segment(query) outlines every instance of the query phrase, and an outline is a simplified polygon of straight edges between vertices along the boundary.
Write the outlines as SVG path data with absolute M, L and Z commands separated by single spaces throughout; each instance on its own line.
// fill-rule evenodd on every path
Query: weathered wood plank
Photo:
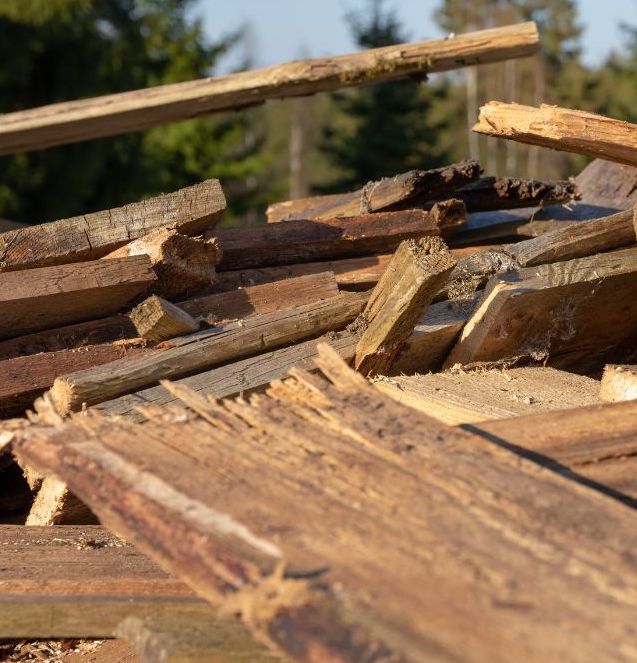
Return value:
M 201 371 L 231 360 L 244 358 L 263 351 L 342 329 L 361 312 L 367 299 L 367 293 L 344 293 L 338 296 L 318 302 L 251 317 L 235 325 L 200 332 L 171 340 L 168 349 L 154 351 L 139 357 L 112 362 L 103 366 L 76 372 L 56 379 L 51 390 L 51 396 L 61 414 L 81 408 L 83 404 L 92 405 L 157 383 L 163 379 L 178 378 L 194 372 Z
M 179 306 L 194 316 L 204 317 L 211 324 L 247 317 L 254 314 L 271 312 L 284 307 L 306 304 L 338 295 L 339 291 L 333 275 L 327 271 L 296 278 L 292 278 L 262 286 L 246 287 L 216 295 L 209 295 L 178 302 Z M 0 341 L 0 360 L 42 352 L 52 352 L 115 342 L 135 342 L 137 332 L 130 318 L 124 314 L 49 330 Z
M 420 210 L 380 213 L 351 217 L 341 217 L 319 220 L 294 220 L 283 223 L 215 230 L 223 251 L 223 257 L 219 265 L 219 270 L 233 270 L 356 256 L 394 250 L 400 242 L 406 239 L 440 234 L 443 226 L 464 221 L 465 208 L 463 203 L 452 200 L 435 205 L 431 212 Z
M 13 153 L 139 130 L 204 114 L 249 106 L 270 99 L 277 99 L 396 79 L 407 75 L 440 72 L 466 66 L 531 55 L 538 50 L 538 35 L 535 23 L 531 22 L 460 35 L 454 38 L 396 45 L 362 51 L 354 54 L 292 62 L 263 69 L 93 98 L 60 103 L 5 115 L 0 124 L 0 154 Z
M 512 103 L 492 101 L 481 107 L 478 121 L 472 130 L 483 134 L 511 139 L 520 142 L 547 147 L 558 150 L 598 157 L 632 166 L 637 166 L 637 125 L 588 112 L 547 105 L 542 105 L 538 108 Z
M 472 371 L 450 371 L 420 375 L 377 379 L 375 386 L 400 402 L 416 409 L 446 424 L 455 425 L 590 405 L 598 403 L 599 381 L 590 378 L 545 367 L 526 367 L 506 370 Z
M 353 192 L 312 197 L 275 203 L 269 206 L 266 213 L 268 222 L 286 221 L 298 219 L 305 220 L 310 219 L 317 220 L 373 213 L 393 211 L 397 209 L 414 209 L 420 200 L 429 201 L 450 197 L 454 190 L 461 186 L 477 179 L 481 171 L 479 163 L 473 159 L 441 168 L 424 171 L 414 170 L 368 183 L 365 187 Z
M 627 249 L 620 251 L 525 269 L 495 276 L 488 283 L 480 303 L 464 328 L 458 342 L 450 354 L 445 365 L 450 367 L 457 363 L 491 362 L 508 363 L 524 360 L 546 361 L 556 368 L 574 368 L 580 372 L 600 369 L 603 363 L 634 349 L 637 338 L 637 249 Z
M 637 365 L 605 365 L 600 388 L 600 398 L 605 401 L 613 402 L 637 399 Z
M 637 205 L 637 168 L 600 159 L 594 159 L 575 179 L 582 196 L 582 202 L 617 209 L 627 209 Z
M 182 410 L 156 410 L 144 427 L 95 415 L 26 430 L 13 445 L 23 459 L 61 475 L 97 512 L 101 519 L 173 570 L 210 602 L 244 618 L 258 636 L 299 662 L 457 661 L 636 660 L 635 652 L 623 643 L 632 642 L 637 595 L 635 512 L 620 503 L 466 431 L 445 426 L 386 397 L 330 355 L 323 354 L 319 365 L 329 381 L 297 370 L 293 380 L 272 385 L 268 395 L 248 402 L 207 402 L 185 392 L 180 395 L 201 415 L 197 417 Z
M 456 264 L 444 242 L 439 238 L 425 238 L 418 241 L 410 240 L 401 243 L 381 278 L 371 294 L 359 322 L 365 327 L 357 344 L 354 364 L 357 370 L 366 375 L 387 374 L 402 347 L 413 331 L 414 327 L 446 280 Z
M 0 362 L 0 418 L 23 415 L 25 410 L 31 407 L 34 400 L 53 384 L 56 377 L 79 370 L 111 362 L 120 358 L 144 352 L 144 348 L 134 344 L 115 344 L 106 343 L 99 345 L 90 345 L 79 348 L 42 353 L 8 359 Z
M 131 300 L 145 291 L 157 280 L 147 256 L 136 256 L 105 261 L 100 260 L 77 264 L 45 267 L 19 272 L 0 273 L 0 338 L 16 337 L 27 332 L 36 331 L 75 322 L 79 322 L 115 313 L 126 306 Z
M 201 183 L 150 199 L 121 207 L 28 227 L 0 234 L 0 271 L 10 271 L 100 258 L 130 241 L 141 237 L 158 228 L 169 227 L 185 234 L 198 234 L 214 225 L 225 209 L 227 203 L 218 180 L 207 180 Z
M 173 229 L 161 228 L 131 242 L 108 254 L 105 258 L 115 258 L 136 255 L 148 255 L 158 279 L 154 292 L 170 299 L 184 296 L 210 286 L 216 281 L 215 267 L 221 257 L 221 249 L 216 241 L 189 237 L 180 233 Z

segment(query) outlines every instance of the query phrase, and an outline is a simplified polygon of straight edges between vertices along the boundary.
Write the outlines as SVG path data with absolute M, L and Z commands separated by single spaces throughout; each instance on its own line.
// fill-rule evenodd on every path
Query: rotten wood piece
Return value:
M 510 103 L 492 101 L 481 107 L 478 121 L 472 130 L 490 136 L 507 138 L 520 142 L 596 157 L 632 166 L 637 166 L 637 125 L 588 112 L 557 107 L 543 104 L 539 108 Z
M 51 387 L 56 377 L 72 372 L 111 362 L 124 357 L 131 356 L 144 352 L 144 348 L 132 343 L 121 344 L 104 343 L 99 345 L 89 345 L 78 348 L 60 350 L 7 359 L 0 363 L 0 418 L 15 416 L 22 416 L 27 409 L 32 407 L 34 399 Z
M 584 372 L 599 370 L 603 364 L 634 352 L 637 335 L 637 249 L 624 250 L 515 271 L 492 277 L 477 308 L 463 330 L 459 340 L 446 361 L 446 366 L 496 362 L 509 365 L 521 361 L 543 361 L 554 367 Z
M 535 661 L 635 661 L 634 651 L 622 645 L 632 639 L 637 596 L 635 512 L 619 502 L 465 430 L 444 425 L 385 396 L 324 349 L 318 363 L 324 378 L 296 370 L 293 379 L 273 384 L 267 395 L 246 402 L 205 400 L 182 389 L 179 395 L 192 409 L 155 409 L 144 426 L 95 415 L 31 426 L 13 443 L 14 451 L 26 461 L 61 476 L 94 509 L 102 521 L 170 569 L 225 614 L 239 615 L 260 639 L 297 662 L 310 663 L 395 660 L 408 662 L 460 660 L 477 663 L 503 659 Z M 625 426 L 622 415 L 606 422 Z
M 466 214 L 464 204 L 454 199 L 436 204 L 430 212 L 415 210 L 316 220 L 294 220 L 283 223 L 237 228 L 221 229 L 215 232 L 223 251 L 223 257 L 219 265 L 219 270 L 233 270 L 348 257 L 394 250 L 402 240 L 426 236 L 439 235 L 444 227 L 464 222 Z
M 585 406 L 599 403 L 599 381 L 590 378 L 545 367 L 526 367 L 506 370 L 466 371 L 450 371 L 420 375 L 377 379 L 375 386 L 400 402 L 416 409 L 446 424 L 454 425 Z
M 567 181 L 545 182 L 541 181 L 506 177 L 485 177 L 463 186 L 455 191 L 453 197 L 462 200 L 465 204 L 468 212 L 472 213 L 485 211 L 520 208 L 571 202 L 579 197 L 577 187 L 573 182 Z
M 210 179 L 201 183 L 143 201 L 121 207 L 28 227 L 0 234 L 0 271 L 11 271 L 101 258 L 112 251 L 159 228 L 172 228 L 184 234 L 199 234 L 215 225 L 227 206 L 219 181 Z
M 159 342 L 183 335 L 192 333 L 199 330 L 200 326 L 199 322 L 188 313 L 170 302 L 156 295 L 152 295 L 134 308 L 129 315 L 139 336 L 150 341 Z
M 221 249 L 216 241 L 189 237 L 171 229 L 161 228 L 124 246 L 104 257 L 113 258 L 144 254 L 149 256 L 158 280 L 154 288 L 156 293 L 170 299 L 184 296 L 210 286 L 216 282 L 216 274 L 215 267 L 221 257 Z
M 251 356 L 260 352 L 342 329 L 359 315 L 367 300 L 367 293 L 345 293 L 319 302 L 253 316 L 236 324 L 172 339 L 167 349 L 153 351 L 136 358 L 121 360 L 61 377 L 55 380 L 50 393 L 59 413 L 64 414 L 80 409 L 84 404 L 91 405 L 155 384 L 160 380 L 182 377 L 187 374 L 211 368 L 222 363 Z
M 19 336 L 27 332 L 37 331 L 74 322 L 79 322 L 118 312 L 134 299 L 152 286 L 156 279 L 147 255 L 105 261 L 101 260 L 75 264 L 45 267 L 18 272 L 0 273 L 0 338 L 4 339 Z
M 604 368 L 599 395 L 602 400 L 612 402 L 637 399 L 637 365 L 608 365 Z
M 366 375 L 386 374 L 403 345 L 413 331 L 414 327 L 450 274 L 456 263 L 441 238 L 424 238 L 419 241 L 409 240 L 401 243 L 377 285 L 372 292 L 361 317 L 361 322 L 365 328 L 357 345 L 354 365 L 357 370 Z
M 318 196 L 275 203 L 269 206 L 266 213 L 268 222 L 295 220 L 312 220 L 331 219 L 335 217 L 348 217 L 366 214 L 418 208 L 418 203 L 452 197 L 453 191 L 479 177 L 481 170 L 479 163 L 473 159 L 441 168 L 423 171 L 415 170 L 370 182 L 364 187 L 353 192 Z
M 4 115 L 0 123 L 0 154 L 9 154 L 134 131 L 214 112 L 246 107 L 271 99 L 278 99 L 397 79 L 403 77 L 451 70 L 462 67 L 531 55 L 538 51 L 538 32 L 534 21 L 456 36 L 452 39 L 443 39 L 382 47 L 340 56 L 297 61 L 258 70 L 241 72 L 221 77 L 196 80 L 82 100 L 70 101 Z

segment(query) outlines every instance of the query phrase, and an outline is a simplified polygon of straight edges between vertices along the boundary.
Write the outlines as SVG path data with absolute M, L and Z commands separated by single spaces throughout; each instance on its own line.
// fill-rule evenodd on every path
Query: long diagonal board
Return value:
M 635 613 L 637 606 L 637 514 L 630 508 L 464 430 L 450 428 L 393 401 L 348 368 L 332 351 L 324 348 L 318 361 L 325 378 L 297 370 L 289 381 L 272 383 L 267 395 L 243 401 L 207 401 L 185 390 L 180 396 L 191 407 L 149 410 L 150 421 L 142 426 L 89 413 L 64 422 L 51 412 L 38 425 L 14 432 L 13 449 L 22 461 L 57 474 L 112 528 L 182 578 L 207 600 L 244 619 L 260 638 L 298 662 L 535 661 L 637 661 Z

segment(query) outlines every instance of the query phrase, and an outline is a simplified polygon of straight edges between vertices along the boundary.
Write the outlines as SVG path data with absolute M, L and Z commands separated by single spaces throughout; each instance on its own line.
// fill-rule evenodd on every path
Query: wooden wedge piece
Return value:
M 401 243 L 371 295 L 360 320 L 365 328 L 357 345 L 354 365 L 356 369 L 366 375 L 386 374 L 403 345 L 411 334 L 416 324 L 439 290 L 456 264 L 444 242 L 439 238 L 425 238 L 418 241 L 410 240 Z
M 266 396 L 245 401 L 209 401 L 188 392 L 180 395 L 190 409 L 156 409 L 144 426 L 101 416 L 75 417 L 66 423 L 33 426 L 20 433 L 13 450 L 25 460 L 60 475 L 94 509 L 101 520 L 180 577 L 225 614 L 240 616 L 258 636 L 294 660 L 305 663 L 380 661 L 461 660 L 478 663 L 506 658 L 531 661 L 634 660 L 633 651 L 622 646 L 631 639 L 637 602 L 635 511 L 604 495 L 466 430 L 448 427 L 384 395 L 336 357 L 323 351 L 318 364 L 325 378 L 296 370 L 292 380 L 272 384 Z
M 637 125 L 587 112 L 546 105 L 542 105 L 538 108 L 512 103 L 492 101 L 481 107 L 477 124 L 473 127 L 473 131 L 491 136 L 502 137 L 525 143 L 544 146 L 558 150 L 577 153 L 609 160 L 637 167 Z
M 572 368 L 582 372 L 600 369 L 602 364 L 634 350 L 637 337 L 637 249 L 625 250 L 515 271 L 493 277 L 488 283 L 480 303 L 463 330 L 460 339 L 447 359 L 446 366 L 483 362 L 514 363 L 518 361 L 544 361 L 557 368 Z
M 170 340 L 168 349 L 155 351 L 140 358 L 115 362 L 58 378 L 51 389 L 51 396 L 60 414 L 65 414 L 81 408 L 83 404 L 91 405 L 155 384 L 160 380 L 181 377 L 189 373 L 204 370 L 234 359 L 238 359 L 343 328 L 360 314 L 369 296 L 365 293 L 344 293 L 335 297 L 318 302 L 251 317 L 238 323 Z
M 168 301 L 156 295 L 152 295 L 138 305 L 131 311 L 130 316 L 139 336 L 149 341 L 158 342 L 198 331 L 201 325 L 190 314 Z
M 599 395 L 602 400 L 611 402 L 637 399 L 637 365 L 608 365 L 604 368 Z
M 158 228 L 170 227 L 189 235 L 199 234 L 211 227 L 218 221 L 226 207 L 226 201 L 218 180 L 207 180 L 201 183 L 174 192 L 122 207 L 24 228 L 0 234 L 0 271 L 10 271 L 42 266 L 68 263 L 99 258 L 133 240 L 141 237 Z
M 531 55 L 538 50 L 538 33 L 535 23 L 530 22 L 455 36 L 453 40 L 443 39 L 371 49 L 352 54 L 292 62 L 263 69 L 127 92 L 89 99 L 66 102 L 5 115 L 0 123 L 0 154 L 14 153 L 143 129 L 212 112 L 241 108 L 270 99 L 277 99 L 396 79 L 414 74 L 421 75 L 472 65 Z
M 223 256 L 219 270 L 233 270 L 348 257 L 393 250 L 405 239 L 439 235 L 443 225 L 465 221 L 465 204 L 452 200 L 438 204 L 429 212 L 417 210 L 371 214 L 354 217 L 342 217 L 319 220 L 295 220 L 277 224 L 265 224 L 253 227 L 222 229 L 215 232 L 223 251 Z
M 118 312 L 137 296 L 141 294 L 154 284 L 156 277 L 147 256 L 136 256 L 105 261 L 100 260 L 70 265 L 43 267 L 21 272 L 0 273 L 0 338 L 15 337 L 25 333 L 92 319 Z
M 590 378 L 545 367 L 526 367 L 506 370 L 466 371 L 450 371 L 420 375 L 377 379 L 375 386 L 400 402 L 414 408 L 447 424 L 454 425 L 585 406 L 599 403 L 599 381 Z
M 171 229 L 162 228 L 131 242 L 104 257 L 111 258 L 145 254 L 149 256 L 158 280 L 154 289 L 157 294 L 171 299 L 184 296 L 211 285 L 216 281 L 215 267 L 221 257 L 221 249 L 216 241 L 189 237 Z
M 345 216 L 349 217 L 377 212 L 386 212 L 398 209 L 415 209 L 420 201 L 429 201 L 452 197 L 452 193 L 461 186 L 477 179 L 481 171 L 479 163 L 473 159 L 444 167 L 425 171 L 414 170 L 368 183 L 365 187 L 353 192 L 312 197 L 275 203 L 269 206 L 266 213 L 268 222 L 284 221 L 298 219 L 304 220 L 311 219 L 317 220 Z

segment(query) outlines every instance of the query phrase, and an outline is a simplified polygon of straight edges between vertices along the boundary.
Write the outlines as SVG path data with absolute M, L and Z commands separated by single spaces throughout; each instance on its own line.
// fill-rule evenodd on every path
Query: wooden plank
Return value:
M 314 371 L 314 360 L 317 356 L 317 343 L 321 341 L 327 343 L 347 361 L 353 359 L 358 335 L 349 331 L 328 334 L 320 339 L 315 339 L 255 356 L 178 380 L 174 384 L 186 387 L 196 393 L 217 398 L 248 394 L 256 390 L 261 390 L 271 382 L 285 377 L 290 368 L 294 366 Z M 108 401 L 95 405 L 93 409 L 103 414 L 111 416 L 124 416 L 141 422 L 146 420 L 143 411 L 144 406 L 151 405 L 165 406 L 178 403 L 179 399 L 161 384 Z
M 331 273 L 319 273 L 260 286 L 247 287 L 219 294 L 200 297 L 178 302 L 179 306 L 194 316 L 203 317 L 210 324 L 247 317 L 254 314 L 271 312 L 283 307 L 306 304 L 337 295 L 339 290 Z M 121 341 L 134 343 L 137 332 L 130 318 L 124 314 L 30 334 L 0 342 L 0 360 L 42 352 L 51 352 Z
M 30 526 L 73 525 L 88 525 L 97 524 L 97 520 L 89 508 L 69 491 L 64 482 L 51 475 L 43 478 L 24 525 Z
M 417 201 L 428 201 L 449 197 L 457 188 L 478 178 L 481 171 L 479 163 L 474 160 L 468 160 L 440 168 L 428 170 L 413 170 L 390 177 L 371 182 L 364 187 L 353 192 L 312 197 L 275 203 L 269 206 L 266 212 L 268 222 L 311 219 L 316 220 L 373 213 L 394 211 L 396 209 L 412 209 L 417 207 Z
M 219 270 L 233 270 L 365 255 L 395 249 L 402 240 L 430 235 L 439 235 L 443 226 L 463 221 L 465 217 L 465 204 L 452 200 L 437 204 L 430 212 L 415 210 L 372 214 L 353 217 L 341 217 L 319 220 L 295 220 L 277 224 L 264 224 L 259 226 L 222 229 L 215 231 L 223 251 L 223 257 L 219 265 Z
M 604 367 L 600 390 L 600 398 L 605 401 L 613 402 L 637 399 L 637 365 L 608 365 Z
M 594 254 L 635 244 L 636 238 L 634 224 L 634 217 L 637 211 L 631 209 L 613 215 L 558 228 L 535 238 L 494 248 L 462 258 L 455 269 L 445 290 L 445 295 L 450 298 L 469 295 L 484 285 L 489 277 L 500 272 L 594 255 Z
M 13 448 L 24 459 L 61 476 L 97 511 L 101 519 L 174 571 L 213 604 L 243 617 L 257 635 L 296 661 L 458 661 L 635 660 L 635 652 L 623 644 L 632 640 L 637 594 L 635 512 L 620 503 L 466 431 L 445 426 L 384 396 L 331 355 L 323 354 L 319 366 L 329 381 L 297 370 L 292 381 L 273 384 L 268 394 L 247 402 L 209 402 L 187 393 L 180 394 L 200 416 L 179 409 L 155 411 L 144 426 L 99 416 L 75 417 L 70 422 L 35 426 L 22 433 Z
M 157 383 L 163 379 L 179 378 L 191 373 L 204 370 L 235 359 L 245 358 L 260 352 L 342 329 L 360 314 L 367 299 L 367 293 L 346 293 L 318 302 L 251 317 L 241 323 L 171 339 L 169 349 L 155 351 L 136 358 L 121 360 L 57 378 L 50 393 L 60 413 L 64 414 L 81 408 L 83 404 L 92 405 Z
M 406 76 L 452 70 L 461 67 L 527 56 L 538 51 L 538 35 L 535 23 L 531 22 L 456 36 L 453 40 L 443 39 L 390 46 L 366 50 L 354 54 L 292 62 L 263 69 L 127 92 L 89 99 L 60 103 L 5 115 L 0 123 L 0 154 L 9 154 L 134 131 L 214 112 L 245 107 L 271 99 L 277 99 L 396 79 Z
M 466 428 L 497 444 L 503 445 L 573 479 L 586 482 L 593 487 L 637 508 L 637 401 L 624 402 L 576 408 L 567 410 L 468 424 Z
M 22 416 L 27 408 L 31 407 L 35 398 L 39 396 L 52 385 L 56 377 L 72 372 L 107 363 L 128 356 L 132 356 L 144 352 L 144 348 L 134 344 L 115 344 L 105 343 L 100 345 L 90 345 L 79 348 L 34 354 L 27 356 L 11 358 L 0 362 L 0 417 Z
M 459 340 L 446 361 L 446 366 L 484 362 L 512 363 L 522 360 L 544 361 L 557 368 L 574 368 L 580 372 L 599 370 L 604 363 L 634 350 L 637 333 L 637 249 L 627 249 L 620 251 L 525 269 L 495 276 L 488 283 L 480 303 L 464 328 Z
M 218 620 L 214 612 L 183 583 L 165 573 L 153 562 L 124 541 L 99 526 L 80 526 L 32 527 L 0 525 L 0 544 L 2 551 L 2 564 L 0 570 L 0 638 L 110 638 L 121 622 L 128 618 L 160 617 L 164 615 L 174 618 L 189 616 L 194 620 L 205 620 L 217 634 L 226 626 Z M 242 643 L 254 647 L 246 630 L 229 623 L 226 630 L 236 646 Z
M 599 381 L 590 378 L 545 367 L 527 367 L 506 370 L 470 371 L 450 371 L 420 375 L 378 379 L 375 384 L 380 390 L 406 405 L 413 407 L 446 424 L 455 425 L 590 405 L 598 403 Z
M 158 279 L 154 292 L 170 299 L 185 296 L 189 293 L 194 293 L 212 285 L 216 280 L 215 267 L 221 257 L 221 249 L 216 241 L 189 237 L 180 233 L 173 229 L 160 228 L 109 253 L 105 258 L 115 258 L 136 255 L 148 255 Z
M 152 295 L 139 304 L 131 311 L 130 316 L 139 336 L 150 341 L 159 342 L 183 335 L 192 333 L 200 329 L 200 323 L 188 313 L 177 306 L 156 295 Z
M 616 163 L 602 159 L 595 159 L 574 179 L 582 195 L 583 202 L 615 209 L 627 209 L 637 205 L 637 168 L 630 166 Z
M 121 207 L 28 227 L 0 234 L 0 271 L 8 271 L 88 260 L 99 258 L 133 240 L 141 237 L 158 228 L 171 227 L 185 234 L 198 234 L 211 227 L 219 220 L 226 206 L 225 198 L 218 180 L 207 180 L 201 183 L 143 201 Z
M 473 126 L 473 131 L 491 136 L 501 137 L 521 142 L 594 157 L 599 157 L 631 166 L 637 166 L 637 125 L 588 112 L 557 107 L 543 104 L 539 108 L 510 103 L 492 101 L 481 107 L 477 124 Z
M 157 280 L 147 256 L 136 256 L 105 261 L 100 260 L 70 265 L 43 267 L 21 272 L 0 273 L 0 338 L 16 337 L 27 332 L 36 331 L 75 322 L 79 322 L 115 313 L 126 306 L 131 300 L 145 291 Z
M 370 296 L 359 322 L 365 327 L 357 344 L 354 364 L 357 370 L 366 375 L 387 374 L 400 350 L 413 331 L 416 324 L 450 274 L 456 263 L 442 240 L 435 237 L 402 242 Z

